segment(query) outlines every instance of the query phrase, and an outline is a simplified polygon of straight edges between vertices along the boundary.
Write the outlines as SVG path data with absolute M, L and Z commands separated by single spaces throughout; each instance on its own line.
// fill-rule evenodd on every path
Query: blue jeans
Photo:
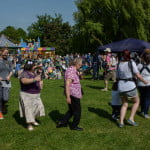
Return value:
M 148 114 L 148 112 L 150 105 L 150 86 L 145 86 L 141 87 L 138 87 L 140 95 L 140 102 L 141 108 L 141 112 L 144 112 L 144 114 Z

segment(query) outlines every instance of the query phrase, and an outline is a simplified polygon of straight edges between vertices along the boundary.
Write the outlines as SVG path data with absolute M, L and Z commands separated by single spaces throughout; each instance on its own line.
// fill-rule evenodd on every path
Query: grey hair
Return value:
M 75 66 L 76 66 L 76 65 L 81 63 L 82 65 L 82 58 L 81 57 L 78 57 L 74 58 L 70 65 Z

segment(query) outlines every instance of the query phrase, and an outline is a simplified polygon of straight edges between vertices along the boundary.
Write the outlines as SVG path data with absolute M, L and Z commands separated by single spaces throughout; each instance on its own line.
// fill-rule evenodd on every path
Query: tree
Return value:
M 75 49 L 78 49 L 84 53 L 95 50 L 96 45 L 102 45 L 102 42 L 98 36 L 99 35 L 102 33 L 102 24 L 99 22 L 93 21 L 91 18 L 90 10 L 92 5 L 92 2 L 90 1 L 85 1 L 77 0 L 76 3 L 77 7 L 79 10 L 78 12 L 74 13 L 74 16 L 75 20 L 77 23 L 74 28 L 76 30 L 74 35 L 73 41 L 74 44 L 75 42 Z M 76 39 L 79 38 L 81 39 L 79 40 Z M 77 44 L 76 41 L 79 43 Z M 82 43 L 79 42 L 83 41 L 82 42 Z M 77 40 L 75 41 L 74 40 Z
M 18 44 L 20 43 L 20 40 L 21 38 L 26 39 L 26 32 L 21 28 L 16 29 L 16 28 L 12 26 L 10 26 L 6 27 L 2 32 L 1 30 L 1 34 L 3 34 L 7 36 L 9 40 L 10 40 L 15 43 Z
M 29 34 L 27 35 L 31 38 L 38 38 L 38 36 L 41 40 L 41 45 L 44 46 L 54 47 L 56 48 L 56 52 L 60 54 L 64 54 L 68 52 L 69 52 L 70 48 L 70 44 L 69 43 L 71 35 L 71 27 L 67 22 L 63 23 L 62 16 L 59 14 L 55 14 L 55 18 L 54 18 L 49 15 L 45 14 L 46 15 L 37 16 L 37 22 L 33 23 L 30 27 L 28 27 Z
M 21 38 L 25 40 L 27 38 L 27 34 L 22 28 L 18 28 L 17 31 L 19 37 L 19 41 Z
M 39 36 L 41 39 L 41 44 L 43 42 L 44 32 L 44 26 L 51 22 L 52 18 L 50 15 L 44 14 L 46 15 L 40 15 L 42 16 L 38 15 L 37 18 L 37 22 L 31 24 L 33 25 L 29 26 L 27 30 L 28 30 L 28 38 L 35 39 L 33 38 L 37 39 Z
M 96 48 L 97 46 L 108 43 L 114 41 L 121 40 L 130 37 L 148 41 L 150 40 L 150 2 L 149 0 L 91 0 L 77 0 L 76 3 L 78 10 L 75 14 L 74 12 L 74 16 L 76 23 L 76 30 L 79 30 L 76 33 L 84 38 L 87 38 L 86 42 L 90 44 L 86 44 L 86 49 L 90 48 L 88 46 Z

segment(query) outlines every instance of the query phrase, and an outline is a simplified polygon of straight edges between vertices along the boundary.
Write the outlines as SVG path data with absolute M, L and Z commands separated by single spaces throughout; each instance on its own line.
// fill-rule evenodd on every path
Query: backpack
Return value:
M 118 78 L 118 80 L 130 81 L 134 81 L 137 86 L 137 79 L 134 75 L 132 63 L 132 61 L 128 61 L 128 67 L 130 68 L 132 76 L 131 78 L 124 79 Z M 118 71 L 119 63 L 118 63 L 117 67 L 117 71 Z
M 132 61 L 130 61 L 132 60 L 128 61 L 128 65 L 131 71 L 132 75 L 132 79 L 135 83 L 137 86 L 137 81 L 138 83 L 137 79 L 134 74 L 133 70 Z
M 146 69 L 150 74 L 150 69 L 148 68 L 146 64 L 142 64 L 143 66 L 139 71 L 141 74 L 143 70 Z

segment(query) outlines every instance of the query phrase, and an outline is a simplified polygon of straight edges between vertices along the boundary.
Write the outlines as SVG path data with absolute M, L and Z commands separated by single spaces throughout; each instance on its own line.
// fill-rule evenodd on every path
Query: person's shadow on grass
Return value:
M 87 85 L 85 86 L 93 89 L 103 89 L 103 87 L 95 86 Z
M 101 117 L 106 118 L 114 123 L 115 123 L 117 124 L 118 123 L 113 120 L 112 119 L 111 114 L 110 114 L 106 111 L 102 109 L 98 108 L 88 107 L 88 111 L 92 112 L 96 114 Z
M 60 114 L 58 110 L 54 110 L 49 113 L 49 117 L 57 124 L 59 121 L 64 115 L 65 114 Z
M 60 86 L 58 86 L 64 89 L 64 86 L 62 85 Z
M 26 127 L 26 123 L 24 118 L 20 118 L 20 114 L 19 111 L 16 111 L 13 115 L 13 116 L 18 124 L 22 125 L 25 129 Z

